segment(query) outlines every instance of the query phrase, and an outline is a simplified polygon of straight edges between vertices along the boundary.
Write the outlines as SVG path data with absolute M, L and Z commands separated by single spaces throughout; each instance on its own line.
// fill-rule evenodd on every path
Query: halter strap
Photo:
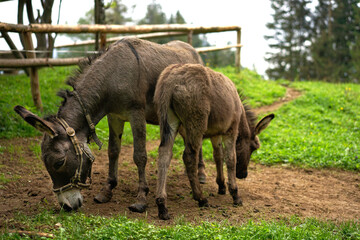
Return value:
M 80 159 L 80 163 L 74 175 L 71 179 L 70 183 L 67 184 L 59 188 L 53 190 L 55 193 L 59 192 L 63 192 L 70 189 L 74 188 L 86 188 L 90 187 L 91 183 L 91 165 L 88 175 L 89 180 L 90 178 L 90 184 L 83 183 L 79 182 L 81 181 L 81 176 L 84 160 L 83 154 L 85 154 L 90 160 L 92 165 L 93 161 L 94 163 L 95 158 L 91 153 L 86 151 L 84 148 L 83 144 L 79 142 L 78 138 L 76 137 L 75 130 L 67 124 L 67 123 L 64 119 L 57 117 L 58 121 L 65 130 L 73 145 L 76 153 L 77 159 Z
M 84 105 L 78 93 L 74 90 L 73 93 L 75 97 L 78 101 L 79 102 L 85 116 L 87 122 L 90 129 L 90 137 L 89 135 L 88 140 L 89 142 L 92 138 L 97 145 L 98 145 L 99 149 L 100 150 L 103 144 L 99 139 L 97 135 L 95 130 L 95 126 L 91 119 L 91 117 Z

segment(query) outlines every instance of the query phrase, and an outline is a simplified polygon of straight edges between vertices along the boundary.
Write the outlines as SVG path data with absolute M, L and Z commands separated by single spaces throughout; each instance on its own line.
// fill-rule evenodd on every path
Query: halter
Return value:
M 79 188 L 77 189 L 85 188 L 89 188 L 92 182 L 91 175 L 91 171 L 92 165 L 95 159 L 92 153 L 84 147 L 84 143 L 80 143 L 73 128 L 69 126 L 65 120 L 57 116 L 56 118 L 60 124 L 65 130 L 73 145 L 76 153 L 77 158 L 80 162 L 79 166 L 74 175 L 71 179 L 69 183 L 59 188 L 53 190 L 54 193 L 63 192 L 73 188 Z M 102 144 L 96 134 L 95 130 L 95 126 L 91 120 L 91 118 L 86 109 L 80 97 L 76 91 L 72 91 L 74 95 L 80 104 L 82 108 L 90 130 L 90 134 L 88 137 L 88 143 L 92 138 L 99 147 L 100 151 Z M 85 179 L 85 183 L 81 183 L 81 178 L 84 159 L 83 154 L 84 154 L 90 159 L 91 163 L 87 178 L 89 178 L 89 184 L 87 184 Z
M 91 152 L 87 151 L 84 147 L 84 144 L 79 142 L 78 138 L 76 137 L 75 130 L 69 126 L 65 120 L 61 118 L 57 118 L 57 119 L 66 132 L 74 146 L 77 158 L 80 162 L 79 167 L 77 168 L 75 173 L 73 177 L 71 178 L 70 183 L 63 186 L 59 188 L 52 190 L 56 193 L 65 191 L 74 188 L 89 188 L 91 184 L 92 181 L 91 176 L 91 167 L 95 159 Z M 84 154 L 90 159 L 91 163 L 91 165 L 88 173 L 89 183 L 90 184 L 82 183 L 81 184 L 81 179 L 82 171 L 84 160 L 83 154 Z

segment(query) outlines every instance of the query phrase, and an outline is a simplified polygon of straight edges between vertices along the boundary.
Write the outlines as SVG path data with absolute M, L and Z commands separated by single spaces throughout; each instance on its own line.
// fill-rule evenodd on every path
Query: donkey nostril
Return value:
M 81 199 L 78 199 L 78 207 L 79 209 L 82 205 L 82 203 Z
M 69 212 L 73 210 L 73 208 L 67 204 L 64 204 L 60 206 L 64 209 L 64 210 Z

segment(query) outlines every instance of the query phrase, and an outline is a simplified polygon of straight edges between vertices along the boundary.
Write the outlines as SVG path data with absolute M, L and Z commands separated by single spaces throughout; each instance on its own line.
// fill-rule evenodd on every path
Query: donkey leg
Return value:
M 173 145 L 175 140 L 176 134 L 180 123 L 177 117 L 170 111 L 168 114 L 168 120 L 170 128 L 170 132 L 169 132 L 167 137 L 163 137 L 164 133 L 161 131 L 161 137 L 162 141 L 159 147 L 158 173 L 156 196 L 156 203 L 158 207 L 158 215 L 160 219 L 165 220 L 170 219 L 166 205 L 166 201 L 167 197 L 166 188 L 167 172 L 171 162 Z
M 200 184 L 205 184 L 207 176 L 205 170 L 205 165 L 202 154 L 202 148 L 201 146 L 199 153 L 198 173 L 198 176 Z M 179 132 L 183 139 L 185 144 L 186 133 L 184 127 L 180 127 L 179 130 Z M 185 169 L 185 173 L 186 175 L 186 171 Z
M 215 136 L 217 137 L 212 137 L 211 140 L 213 148 L 213 157 L 216 164 L 217 173 L 216 182 L 218 185 L 218 194 L 224 195 L 225 193 L 226 195 L 226 188 L 224 175 L 223 168 L 223 152 L 222 141 L 221 136 Z
M 233 204 L 236 205 L 242 205 L 242 201 L 240 195 L 239 196 L 236 180 L 236 151 L 235 147 L 236 139 L 234 136 L 230 135 L 228 136 L 223 136 L 224 150 L 225 161 L 227 166 L 228 178 L 228 188 L 231 195 L 233 199 Z
M 109 135 L 109 143 L 108 150 L 109 166 L 107 183 L 94 198 L 94 201 L 98 203 L 104 203 L 109 201 L 112 197 L 112 189 L 116 187 L 118 178 L 118 158 L 121 151 L 121 140 L 124 127 L 124 121 L 120 120 L 115 116 L 110 114 L 108 115 Z
M 202 191 L 201 189 L 199 180 L 197 175 L 198 171 L 199 151 L 200 151 L 201 143 L 202 139 L 201 138 L 198 144 L 192 144 L 187 141 L 186 140 L 185 146 L 185 150 L 183 154 L 183 160 L 185 164 L 187 173 L 190 183 L 192 190 L 194 200 L 198 201 L 199 205 L 199 207 L 205 207 L 209 206 L 208 203 L 207 199 L 203 197 Z
M 206 174 L 205 169 L 205 165 L 204 160 L 202 154 L 202 147 L 201 147 L 199 152 L 199 156 L 198 171 L 198 176 L 200 184 L 205 184 L 206 182 L 207 175 Z
M 132 212 L 139 212 L 141 213 L 145 211 L 147 206 L 146 197 L 149 191 L 148 185 L 146 179 L 145 173 L 145 169 L 147 161 L 146 142 L 146 124 L 145 115 L 144 111 L 140 110 L 133 113 L 130 118 L 130 123 L 133 135 L 133 143 L 134 147 L 133 158 L 136 165 L 138 169 L 139 183 L 137 199 L 137 202 L 128 207 Z

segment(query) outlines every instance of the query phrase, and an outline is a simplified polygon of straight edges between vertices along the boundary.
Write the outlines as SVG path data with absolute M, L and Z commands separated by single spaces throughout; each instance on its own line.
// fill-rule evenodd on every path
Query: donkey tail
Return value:
M 171 128 L 168 122 L 168 112 L 171 105 L 172 98 L 174 87 L 171 83 L 168 78 L 170 74 L 172 69 L 176 67 L 176 65 L 171 65 L 164 70 L 161 74 L 158 80 L 155 91 L 154 97 L 154 101 L 157 109 L 157 113 L 159 121 L 160 129 L 161 141 L 160 146 L 165 145 L 171 137 L 172 133 Z

